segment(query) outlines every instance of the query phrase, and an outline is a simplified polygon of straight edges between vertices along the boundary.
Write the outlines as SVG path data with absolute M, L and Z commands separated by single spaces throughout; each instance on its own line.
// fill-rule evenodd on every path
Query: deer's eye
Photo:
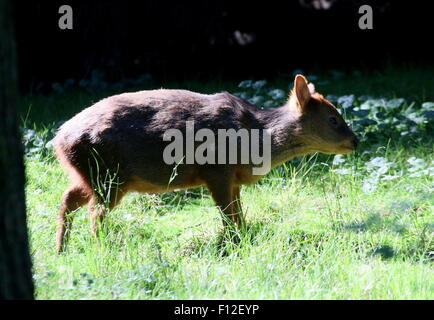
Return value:
M 337 118 L 335 117 L 329 117 L 329 123 L 335 126 L 338 124 Z

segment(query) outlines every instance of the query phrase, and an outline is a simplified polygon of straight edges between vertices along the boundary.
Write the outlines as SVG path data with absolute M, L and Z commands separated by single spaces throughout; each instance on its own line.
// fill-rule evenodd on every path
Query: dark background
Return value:
M 137 1 L 116 0 L 102 1 L 40 1 L 14 2 L 21 90 L 25 91 L 34 90 L 49 91 L 53 82 L 61 82 L 69 78 L 87 80 L 95 69 L 102 73 L 105 80 L 114 82 L 124 78 L 133 78 L 145 74 L 151 74 L 153 78 L 162 81 L 170 80 L 183 81 L 187 79 L 205 80 L 219 78 L 243 79 L 251 77 L 272 77 L 289 73 L 298 67 L 306 70 L 331 69 L 347 70 L 353 68 L 365 69 L 380 68 L 387 64 L 431 64 L 433 52 L 429 45 L 433 38 L 432 29 L 433 14 L 428 5 L 430 1 L 392 1 L 324 0 L 328 9 L 320 8 L 319 0 L 259 1 L 165 1 L 159 0 Z M 371 5 L 374 12 L 374 30 L 359 30 L 358 25 L 359 15 L 358 8 L 363 4 Z M 58 23 L 60 16 L 58 9 L 63 3 L 73 7 L 74 30 L 59 30 Z

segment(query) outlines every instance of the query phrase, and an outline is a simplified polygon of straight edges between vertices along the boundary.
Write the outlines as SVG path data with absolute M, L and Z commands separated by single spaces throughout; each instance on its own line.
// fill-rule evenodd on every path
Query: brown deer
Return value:
M 196 164 L 178 163 L 171 165 L 164 163 L 162 155 L 169 142 L 163 139 L 164 133 L 171 128 L 185 132 L 186 121 L 194 121 L 196 129 L 207 128 L 217 132 L 219 128 L 248 129 L 260 129 L 270 131 L 271 169 L 295 157 L 316 152 L 331 154 L 343 154 L 353 152 L 359 141 L 333 105 L 321 95 L 315 92 L 303 76 L 297 75 L 287 103 L 280 108 L 270 109 L 260 109 L 244 100 L 225 92 L 209 95 L 182 90 L 153 90 L 119 94 L 102 100 L 79 113 L 61 126 L 54 141 L 56 155 L 61 164 L 69 173 L 72 183 L 63 196 L 58 221 L 56 240 L 56 248 L 59 253 L 64 250 L 71 227 L 72 217 L 70 213 L 88 203 L 92 233 L 96 236 L 98 224 L 103 220 L 106 211 L 115 207 L 127 192 L 160 193 L 178 189 L 206 186 L 223 215 L 224 226 L 242 225 L 242 213 L 240 199 L 240 186 L 255 183 L 262 176 L 252 174 L 253 163 L 235 164 Z

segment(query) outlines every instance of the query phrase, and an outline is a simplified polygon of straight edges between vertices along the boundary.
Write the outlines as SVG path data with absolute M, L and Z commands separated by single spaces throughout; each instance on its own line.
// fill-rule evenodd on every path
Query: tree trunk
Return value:
M 25 181 L 22 149 L 18 127 L 16 104 L 16 100 L 18 92 L 17 85 L 17 79 L 15 38 L 11 2 L 10 0 L 0 0 L 0 300 L 9 299 L 33 299 L 33 287 L 26 221 L 24 186 Z

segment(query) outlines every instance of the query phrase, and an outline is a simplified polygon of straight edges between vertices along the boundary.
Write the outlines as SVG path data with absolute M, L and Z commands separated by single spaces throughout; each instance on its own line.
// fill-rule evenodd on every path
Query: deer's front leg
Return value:
M 225 227 L 236 225 L 238 226 L 241 224 L 240 207 L 234 203 L 234 193 L 235 195 L 233 184 L 226 182 L 221 182 L 219 183 L 208 183 L 207 185 L 216 204 L 219 208 L 222 214 L 223 218 L 223 223 Z
M 232 198 L 234 214 L 233 216 L 234 218 L 234 222 L 238 227 L 242 227 L 244 224 L 244 219 L 243 215 L 242 210 L 240 195 L 240 186 L 234 186 L 233 189 Z

